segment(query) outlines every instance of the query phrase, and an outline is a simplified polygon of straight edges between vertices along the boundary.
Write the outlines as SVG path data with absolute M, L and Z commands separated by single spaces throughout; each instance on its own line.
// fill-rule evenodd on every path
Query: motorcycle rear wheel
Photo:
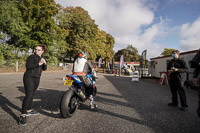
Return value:
M 61 100 L 60 107 L 60 111 L 61 115 L 63 118 L 67 118 L 71 117 L 76 113 L 78 106 L 78 101 L 77 103 L 78 98 L 77 95 L 72 91 L 74 90 L 67 90 L 69 91 L 65 92 Z

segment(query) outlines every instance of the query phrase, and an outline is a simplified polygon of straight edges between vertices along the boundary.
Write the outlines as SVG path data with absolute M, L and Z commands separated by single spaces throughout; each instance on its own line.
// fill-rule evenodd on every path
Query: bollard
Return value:
M 16 61 L 16 72 L 18 72 L 18 61 Z

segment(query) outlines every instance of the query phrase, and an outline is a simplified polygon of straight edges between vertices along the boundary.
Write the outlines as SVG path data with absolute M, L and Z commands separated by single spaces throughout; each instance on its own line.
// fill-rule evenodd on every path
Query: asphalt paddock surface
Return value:
M 66 71 L 57 71 L 55 72 L 44 72 L 42 76 L 40 85 L 34 96 L 33 108 L 39 112 L 40 114 L 36 116 L 31 116 L 27 117 L 27 126 L 23 127 L 18 125 L 17 121 L 20 114 L 22 101 L 24 97 L 24 91 L 22 79 L 23 77 L 23 73 L 13 74 L 0 74 L 0 133 L 63 133 L 61 132 L 70 133 L 200 133 L 200 120 L 197 116 L 196 111 L 198 99 L 197 91 L 193 90 L 186 90 L 187 98 L 189 107 L 188 111 L 182 112 L 176 107 L 168 107 L 167 104 L 171 98 L 170 90 L 168 85 L 159 85 L 157 81 L 147 79 L 143 79 L 138 82 L 132 82 L 130 77 L 121 77 L 99 73 L 98 75 L 97 84 L 98 92 L 96 98 L 96 103 L 98 104 L 99 108 L 95 110 L 90 110 L 88 101 L 80 105 L 78 110 L 74 116 L 67 119 L 61 118 L 59 108 L 60 100 L 63 94 L 67 90 L 67 86 L 63 86 L 63 76 L 70 73 Z

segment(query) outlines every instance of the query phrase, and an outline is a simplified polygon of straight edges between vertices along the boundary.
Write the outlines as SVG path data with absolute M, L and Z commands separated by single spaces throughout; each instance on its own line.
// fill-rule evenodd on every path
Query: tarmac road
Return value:
M 23 77 L 23 73 L 13 74 L 0 74 L 0 133 L 76 133 L 200 133 L 200 120 L 197 116 L 196 111 L 198 98 L 197 95 L 197 91 L 191 90 L 186 90 L 189 108 L 188 111 L 183 112 L 176 108 L 168 107 L 167 104 L 171 98 L 170 90 L 168 85 L 159 85 L 157 81 L 148 79 L 143 79 L 138 82 L 132 82 L 130 77 L 121 77 L 100 73 L 98 74 L 99 78 L 97 81 L 98 94 L 97 92 L 96 102 L 99 106 L 98 110 L 94 111 L 90 110 L 88 101 L 80 106 L 74 117 L 67 119 L 60 118 L 59 104 L 63 93 L 67 90 L 67 86 L 63 86 L 63 76 L 70 72 L 64 71 L 57 71 L 55 72 L 44 72 L 41 78 L 41 82 L 39 88 L 35 94 L 34 99 L 33 108 L 38 111 L 40 115 L 27 117 L 28 119 L 28 124 L 24 127 L 18 125 L 17 121 L 20 114 L 22 101 L 24 97 L 24 91 L 22 79 Z

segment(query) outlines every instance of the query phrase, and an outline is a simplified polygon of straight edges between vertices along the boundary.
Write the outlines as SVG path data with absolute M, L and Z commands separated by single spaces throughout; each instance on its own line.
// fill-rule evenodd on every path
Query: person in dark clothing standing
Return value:
M 176 51 L 173 51 L 172 56 L 173 59 L 169 62 L 167 66 L 167 70 L 170 74 L 169 79 L 169 83 L 171 91 L 172 97 L 172 102 L 167 105 L 170 106 L 174 107 L 178 106 L 178 93 L 179 95 L 181 104 L 181 108 L 178 109 L 183 110 L 181 111 L 187 110 L 188 106 L 187 104 L 186 95 L 182 84 L 181 83 L 181 73 L 185 72 L 187 68 L 186 65 L 186 64 L 183 60 L 179 58 L 179 54 L 180 54 L 178 50 L 174 50 Z
M 199 99 L 197 111 L 198 116 L 200 119 L 200 78 L 198 78 L 200 74 L 200 48 L 197 53 L 193 58 L 191 62 L 190 60 L 190 67 L 192 68 L 196 68 L 194 69 L 193 78 L 193 83 L 195 84 L 199 84 L 198 91 Z
M 35 92 L 38 87 L 40 82 L 40 78 L 41 76 L 42 70 L 46 70 L 47 68 L 46 62 L 44 58 L 43 59 L 43 54 L 44 54 L 46 50 L 46 46 L 44 45 L 39 45 L 37 46 L 36 46 L 34 54 L 30 55 L 27 59 L 26 64 L 26 70 L 23 77 L 24 88 L 25 90 L 25 96 L 22 105 L 22 109 L 21 114 L 19 118 L 19 124 L 23 126 L 25 126 L 27 121 L 26 116 L 35 115 L 39 114 L 38 113 L 38 112 L 32 109 L 32 106 L 33 96 Z

